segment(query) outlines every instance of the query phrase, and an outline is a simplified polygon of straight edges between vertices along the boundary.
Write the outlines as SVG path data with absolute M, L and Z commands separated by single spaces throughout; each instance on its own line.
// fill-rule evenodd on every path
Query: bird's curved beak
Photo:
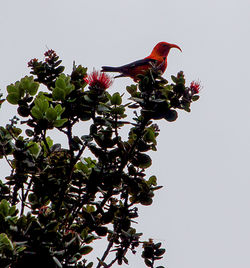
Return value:
M 181 48 L 177 45 L 175 44 L 171 44 L 170 48 L 171 47 L 172 48 L 176 48 L 180 50 L 182 52 Z

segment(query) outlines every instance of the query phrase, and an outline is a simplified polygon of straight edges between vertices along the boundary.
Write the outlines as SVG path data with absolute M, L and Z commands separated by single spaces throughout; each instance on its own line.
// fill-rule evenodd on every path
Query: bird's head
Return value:
M 171 48 L 176 48 L 180 50 L 181 51 L 182 51 L 180 47 L 174 44 L 172 44 L 165 42 L 159 42 L 153 49 L 153 50 L 151 54 L 158 55 L 163 57 L 167 57 L 168 54 Z

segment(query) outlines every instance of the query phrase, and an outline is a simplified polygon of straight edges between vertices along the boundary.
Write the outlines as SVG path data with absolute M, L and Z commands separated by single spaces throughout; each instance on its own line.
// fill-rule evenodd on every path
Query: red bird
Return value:
M 150 55 L 147 57 L 143 59 L 139 60 L 133 62 L 119 67 L 115 67 L 103 66 L 102 68 L 102 72 L 117 72 L 121 74 L 115 77 L 131 77 L 134 81 L 138 81 L 137 75 L 140 74 L 145 74 L 146 71 L 154 66 L 159 69 L 163 74 L 167 67 L 167 57 L 171 48 L 176 48 L 182 51 L 180 47 L 174 44 L 172 44 L 165 42 L 159 42 L 153 49 Z

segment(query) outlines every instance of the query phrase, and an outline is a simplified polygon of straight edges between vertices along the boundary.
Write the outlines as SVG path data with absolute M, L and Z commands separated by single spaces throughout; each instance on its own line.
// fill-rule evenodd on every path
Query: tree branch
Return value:
M 101 260 L 103 263 L 108 255 L 109 254 L 114 242 L 112 238 L 109 242 L 109 243 L 101 259 Z M 99 262 L 96 268 L 100 268 L 102 264 Z M 108 266 L 106 267 L 110 267 L 112 266 Z M 114 263 L 113 261 L 112 265 Z M 115 260 L 116 262 L 116 259 Z

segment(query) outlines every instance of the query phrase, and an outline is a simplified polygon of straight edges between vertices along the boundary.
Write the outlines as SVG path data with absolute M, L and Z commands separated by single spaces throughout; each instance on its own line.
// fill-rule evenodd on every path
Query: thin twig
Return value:
M 3 151 L 5 159 L 9 166 L 13 169 L 13 167 L 10 162 L 10 161 L 7 157 L 4 151 L 3 149 Z
M 30 179 L 27 190 L 26 191 L 23 197 L 22 202 L 20 215 L 23 215 L 25 206 L 26 200 L 32 184 L 32 180 Z
M 47 142 L 46 137 L 46 131 L 45 129 L 42 133 L 43 143 L 44 141 L 45 146 L 49 153 L 50 155 L 51 151 Z
M 112 247 L 114 242 L 112 238 L 109 242 L 109 243 L 106 250 L 105 251 L 101 259 L 101 260 L 103 263 L 110 252 L 110 250 Z M 96 268 L 100 268 L 101 267 L 101 263 L 99 262 Z M 110 267 L 109 265 L 108 267 Z

